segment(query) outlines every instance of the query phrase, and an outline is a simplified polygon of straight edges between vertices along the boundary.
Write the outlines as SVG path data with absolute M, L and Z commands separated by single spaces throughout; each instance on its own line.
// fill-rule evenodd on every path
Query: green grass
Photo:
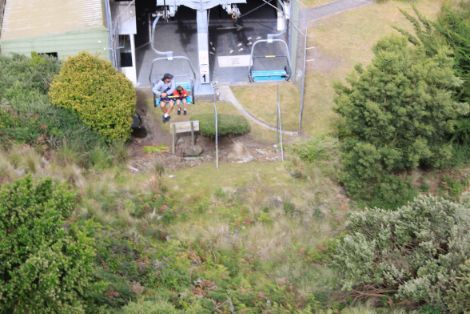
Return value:
M 315 7 L 327 4 L 328 3 L 333 2 L 333 0 L 303 0 L 301 1 L 305 6 L 310 7 Z
M 235 86 L 231 88 L 239 101 L 245 108 L 245 109 L 258 118 L 272 126 L 276 126 L 277 118 L 276 114 L 277 110 L 277 88 L 276 84 L 262 84 L 258 85 Z M 295 84 L 288 82 L 279 83 L 280 102 L 283 126 L 283 130 L 296 131 L 298 127 L 299 99 L 300 99 L 299 90 Z

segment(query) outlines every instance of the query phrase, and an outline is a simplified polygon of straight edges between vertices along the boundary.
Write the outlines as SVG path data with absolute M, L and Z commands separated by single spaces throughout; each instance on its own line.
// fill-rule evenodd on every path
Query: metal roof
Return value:
M 103 8 L 102 0 L 88 0 L 84 1 L 70 0 L 7 0 L 4 14 L 1 40 L 16 40 L 24 38 L 32 38 L 51 34 L 55 34 L 86 29 L 91 28 L 104 27 Z

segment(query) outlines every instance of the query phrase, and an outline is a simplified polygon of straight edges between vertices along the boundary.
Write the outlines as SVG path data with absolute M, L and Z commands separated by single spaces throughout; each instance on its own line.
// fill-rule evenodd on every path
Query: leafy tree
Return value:
M 470 207 L 430 196 L 423 196 L 395 211 L 390 211 L 377 208 L 353 213 L 348 222 L 346 235 L 338 242 L 333 258 L 333 265 L 338 272 L 343 289 L 350 292 L 354 297 L 362 298 L 381 297 L 393 302 L 404 302 L 419 305 L 427 304 L 439 312 L 462 313 L 470 308 L 470 232 Z
M 49 93 L 51 103 L 60 107 L 71 109 L 77 112 L 83 123 L 111 141 L 125 141 L 129 136 L 131 131 L 132 117 L 135 111 L 136 95 L 133 85 L 124 75 L 113 68 L 110 62 L 103 60 L 88 53 L 84 52 L 68 59 L 63 65 L 59 73 L 52 82 Z
M 85 309 L 83 298 L 90 286 L 94 253 L 91 240 L 83 229 L 66 221 L 74 207 L 74 195 L 62 186 L 54 184 L 49 180 L 45 180 L 36 184 L 28 177 L 11 184 L 2 186 L 0 192 L 0 313 L 82 313 Z
M 375 56 L 371 64 L 365 69 L 356 65 L 355 72 L 348 79 L 348 85 L 337 84 L 336 110 L 342 118 L 339 127 L 344 168 L 343 182 L 351 195 L 360 199 L 371 200 L 374 196 L 380 200 L 374 204 L 391 207 L 400 203 L 399 193 L 403 193 L 403 202 L 412 197 L 407 184 L 390 177 L 394 174 L 421 166 L 430 167 L 440 167 L 446 164 L 452 156 L 452 147 L 448 142 L 449 136 L 454 130 L 457 119 L 468 111 L 468 106 L 456 102 L 453 98 L 455 90 L 461 85 L 461 81 L 455 74 L 453 68 L 453 60 L 445 48 L 441 48 L 432 56 L 426 55 L 426 50 L 421 47 L 410 46 L 404 37 L 389 37 L 378 42 L 374 49 Z M 395 197 L 396 201 L 390 202 L 386 199 L 390 196 Z M 385 192 L 382 196 L 376 194 Z

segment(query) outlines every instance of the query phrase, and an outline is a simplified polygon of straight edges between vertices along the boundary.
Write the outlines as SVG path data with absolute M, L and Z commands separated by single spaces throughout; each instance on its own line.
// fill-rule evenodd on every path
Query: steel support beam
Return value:
M 210 77 L 209 54 L 208 26 L 208 14 L 207 10 L 197 10 L 197 27 L 198 49 L 199 75 L 199 82 L 202 84 L 210 84 Z

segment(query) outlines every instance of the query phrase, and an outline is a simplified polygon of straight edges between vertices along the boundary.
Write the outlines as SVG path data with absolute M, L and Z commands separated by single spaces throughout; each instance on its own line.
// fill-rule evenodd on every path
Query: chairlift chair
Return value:
M 191 70 L 191 75 L 177 75 L 179 74 L 174 75 L 175 87 L 180 85 L 190 93 L 186 98 L 187 105 L 195 103 L 194 96 L 194 89 L 196 76 L 189 59 L 183 56 L 174 56 L 170 58 L 166 57 L 162 57 L 156 58 L 152 61 L 151 66 L 149 77 L 149 82 L 152 87 L 157 83 L 161 76 L 154 77 L 153 72 L 154 72 L 155 64 L 162 61 L 172 61 L 175 59 L 179 59 L 187 61 Z M 155 107 L 159 107 L 161 99 L 154 94 L 153 95 L 154 103 Z M 165 72 L 172 73 L 169 70 Z
M 272 38 L 268 37 L 268 39 L 261 39 L 254 42 L 251 49 L 249 71 L 248 75 L 250 82 L 264 82 L 287 81 L 291 78 L 291 70 L 290 55 L 287 43 L 281 39 Z M 275 59 L 277 58 L 283 58 L 287 60 L 287 65 L 282 68 L 271 69 L 267 70 L 254 70 L 254 59 Z M 270 54 L 258 56 L 254 55 L 256 45 L 263 43 L 272 44 L 276 42 L 279 43 L 285 48 L 285 55 Z
M 161 15 L 157 15 L 154 21 L 153 21 L 149 40 L 152 49 L 156 54 L 165 56 L 154 58 L 151 63 L 149 78 L 150 85 L 153 87 L 157 82 L 161 76 L 156 79 L 153 74 L 156 63 L 168 61 L 171 63 L 177 60 L 184 60 L 189 68 L 187 75 L 174 75 L 175 87 L 180 85 L 190 93 L 186 98 L 187 104 L 195 104 L 194 95 L 194 89 L 196 78 L 196 73 L 192 64 L 189 58 L 185 56 L 174 56 L 172 51 L 158 51 L 154 45 L 155 39 L 155 31 L 156 27 Z M 153 95 L 154 103 L 155 107 L 159 107 L 161 99 L 154 94 Z M 165 73 L 171 73 L 171 70 L 165 70 Z

